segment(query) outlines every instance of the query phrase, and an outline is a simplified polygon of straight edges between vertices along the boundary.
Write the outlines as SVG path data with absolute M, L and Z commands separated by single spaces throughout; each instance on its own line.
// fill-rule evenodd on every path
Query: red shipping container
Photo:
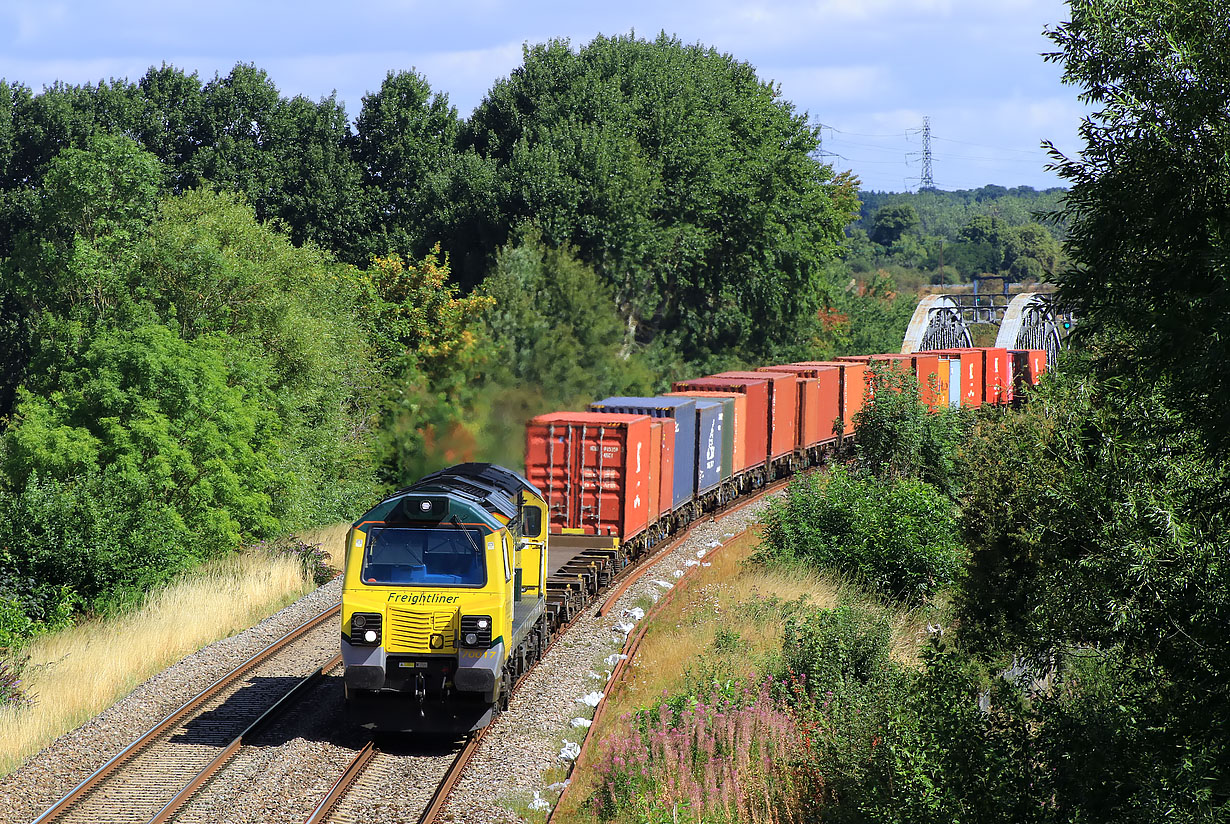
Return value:
M 902 371 L 910 371 L 914 376 L 918 385 L 920 401 L 930 409 L 935 410 L 939 402 L 939 356 L 932 354 L 916 353 L 911 355 L 899 354 L 882 354 L 869 356 L 871 361 L 890 361 L 894 363 L 894 367 Z
M 663 428 L 662 419 L 653 419 L 651 423 L 651 432 L 648 452 L 649 456 L 649 492 L 647 496 L 648 510 L 647 518 L 649 523 L 655 523 L 661 515 L 662 464 Z M 673 420 L 671 427 L 673 429 Z
M 592 535 L 615 535 L 626 541 L 643 531 L 649 522 L 651 426 L 654 419 L 648 416 L 578 412 L 557 412 L 534 417 L 527 425 L 526 478 L 543 492 L 549 503 L 550 531 L 557 533 L 567 530 Z
M 978 352 L 981 359 L 983 382 L 983 403 L 991 405 L 1002 405 L 1007 402 L 1006 391 L 1009 371 L 1007 349 L 990 347 L 970 347 L 969 351 Z
M 764 379 L 769 381 L 769 407 L 768 411 L 770 431 L 769 457 L 773 459 L 792 454 L 799 445 L 799 404 L 798 395 L 800 390 L 798 376 L 793 374 L 749 371 L 728 371 L 710 377 L 745 379 Z
M 666 425 L 667 419 L 654 419 L 662 423 L 660 451 L 661 474 L 660 479 L 660 503 L 659 514 L 671 512 L 674 495 L 674 462 L 676 431 L 675 425 Z
M 716 399 L 720 400 L 729 399 L 734 399 L 734 412 L 732 428 L 733 438 L 732 472 L 737 475 L 747 467 L 747 453 L 746 444 L 743 433 L 746 422 L 748 399 L 745 394 L 734 392 L 697 391 L 663 392 L 666 397 L 687 397 Z
M 1013 366 L 1012 382 L 1014 387 L 1018 392 L 1022 387 L 1038 385 L 1041 375 L 1045 372 L 1046 358 L 1045 350 L 1023 350 L 1009 350 Z
M 798 364 L 787 364 L 762 367 L 757 371 L 777 371 L 793 373 L 802 378 L 813 379 L 817 382 L 816 393 L 816 405 L 812 414 L 818 426 L 818 438 L 821 442 L 831 440 L 835 437 L 834 426 L 841 414 L 841 392 L 842 372 L 839 366 L 806 366 Z
M 1010 398 L 1010 362 L 1007 348 L 992 347 L 983 349 L 984 365 L 985 394 L 986 402 L 998 405 L 1006 405 Z
M 961 408 L 981 406 L 985 399 L 984 395 L 985 389 L 983 369 L 983 357 L 982 350 L 971 348 L 937 350 L 928 352 L 928 354 L 958 356 L 961 364 Z
M 1041 376 L 1047 371 L 1048 364 L 1046 351 L 1039 349 L 1030 349 L 1029 351 L 1030 379 L 1032 384 L 1037 385 L 1040 381 Z
M 820 361 L 816 362 L 802 362 L 790 365 L 814 367 L 823 366 L 837 367 L 841 375 L 840 396 L 840 417 L 844 424 L 844 435 L 852 435 L 854 431 L 853 417 L 862 409 L 869 389 L 866 363 L 847 361 Z
M 798 380 L 798 425 L 797 442 L 800 448 L 810 448 L 825 439 L 823 422 L 820 416 L 820 386 L 818 380 L 800 376 Z M 831 429 L 831 419 L 827 428 Z
M 768 460 L 769 381 L 763 377 L 755 379 L 742 379 L 709 377 L 676 382 L 671 386 L 674 392 L 706 391 L 735 392 L 747 396 L 746 425 L 743 429 L 745 445 L 746 469 L 764 464 Z

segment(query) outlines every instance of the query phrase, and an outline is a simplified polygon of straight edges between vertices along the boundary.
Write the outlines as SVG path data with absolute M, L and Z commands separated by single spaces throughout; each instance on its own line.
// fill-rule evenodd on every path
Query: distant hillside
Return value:
M 924 236 L 938 236 L 954 242 L 972 218 L 983 215 L 1000 219 L 1010 226 L 1019 226 L 1034 222 L 1043 223 L 1057 240 L 1063 240 L 1065 228 L 1037 218 L 1037 213 L 1048 213 L 1057 209 L 1066 189 L 1052 188 L 1040 191 L 1027 186 L 1011 188 L 995 185 L 989 185 L 973 190 L 942 191 L 937 189 L 928 189 L 913 193 L 900 193 L 865 191 L 859 193 L 862 204 L 860 216 L 851 226 L 871 233 L 873 216 L 884 206 L 908 204 L 913 207 L 919 218 L 918 233 Z

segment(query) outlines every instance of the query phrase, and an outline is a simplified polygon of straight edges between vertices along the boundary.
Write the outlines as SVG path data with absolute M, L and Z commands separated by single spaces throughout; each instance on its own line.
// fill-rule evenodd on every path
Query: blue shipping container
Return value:
M 696 398 L 697 436 L 696 495 L 700 495 L 718 486 L 722 479 L 722 472 L 724 405 L 721 400 L 701 398 Z
M 675 422 L 675 447 L 672 486 L 672 510 L 686 504 L 694 494 L 697 474 L 696 469 L 696 430 L 697 420 L 695 400 L 691 398 L 669 397 L 652 398 L 646 397 L 611 397 L 590 404 L 590 411 L 604 413 L 643 414 L 658 418 L 672 418 Z

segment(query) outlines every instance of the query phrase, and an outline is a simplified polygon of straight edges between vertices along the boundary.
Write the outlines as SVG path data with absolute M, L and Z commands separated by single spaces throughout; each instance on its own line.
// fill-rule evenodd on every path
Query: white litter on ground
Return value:
M 683 570 L 676 570 L 672 573 L 674 577 L 678 578 L 682 577 L 684 573 Z
M 626 636 L 629 633 L 634 629 L 634 624 L 627 622 L 618 622 L 612 629 L 613 632 L 619 632 Z
M 619 661 L 627 659 L 627 655 L 620 653 L 614 653 L 605 659 L 605 662 L 608 667 L 615 667 Z
M 569 761 L 574 760 L 579 756 L 581 748 L 579 744 L 565 740 L 564 745 L 561 749 L 559 755 L 559 759 Z
M 633 607 L 623 611 L 622 616 L 629 617 L 634 621 L 638 621 L 644 618 L 645 613 L 643 609 L 639 607 Z
M 711 541 L 706 545 L 711 548 L 716 548 L 721 546 L 721 542 L 717 541 Z
M 581 717 L 579 717 L 572 719 L 571 726 L 575 728 L 589 728 L 593 720 Z
M 534 810 L 546 810 L 551 808 L 552 803 L 542 798 L 539 791 L 535 790 L 533 800 L 530 801 L 528 805 L 529 809 Z
M 696 558 L 703 558 L 707 554 L 708 550 L 702 548 L 696 551 Z
M 686 566 L 698 566 L 701 562 L 697 560 L 691 559 L 685 559 L 683 563 Z
M 674 584 L 666 581 L 662 580 L 655 579 L 653 582 L 654 584 L 663 588 L 664 589 L 669 589 L 673 588 Z
M 591 707 L 595 707 L 600 703 L 604 696 L 604 693 L 600 692 L 591 692 L 577 699 L 577 701 Z

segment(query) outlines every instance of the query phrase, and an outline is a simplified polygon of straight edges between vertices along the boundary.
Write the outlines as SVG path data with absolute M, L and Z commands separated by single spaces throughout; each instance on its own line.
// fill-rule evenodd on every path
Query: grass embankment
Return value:
M 612 751 L 626 735 L 630 716 L 640 711 L 652 710 L 672 696 L 692 694 L 700 699 L 689 703 L 693 709 L 738 681 L 754 695 L 766 673 L 774 670 L 781 652 L 786 616 L 797 612 L 800 604 L 823 609 L 859 603 L 875 610 L 885 609 L 861 590 L 833 576 L 797 569 L 768 568 L 746 562 L 762 540 L 756 530 L 732 538 L 727 546 L 704 559 L 712 564 L 691 574 L 670 602 L 654 613 L 639 648 L 621 683 L 610 688 L 603 717 L 589 733 L 595 738 L 573 773 L 573 785 L 553 818 L 561 824 L 596 821 L 591 801 L 598 793 L 599 765 L 611 761 Z M 887 610 L 892 624 L 892 658 L 909 667 L 917 667 L 925 621 L 914 612 Z M 740 719 L 744 732 L 734 729 L 735 713 L 727 712 L 730 739 L 775 721 L 764 713 Z M 720 724 L 710 725 L 720 738 Z
M 212 562 L 151 595 L 134 611 L 104 619 L 86 621 L 66 630 L 37 637 L 22 653 L 29 656 L 23 687 L 35 702 L 30 705 L 0 707 L 0 775 L 8 775 L 32 754 L 99 713 L 152 675 L 212 642 L 243 631 L 315 587 L 306 577 L 299 558 L 247 551 Z M 338 565 L 347 525 L 339 525 L 303 535 L 306 543 L 320 543 Z

